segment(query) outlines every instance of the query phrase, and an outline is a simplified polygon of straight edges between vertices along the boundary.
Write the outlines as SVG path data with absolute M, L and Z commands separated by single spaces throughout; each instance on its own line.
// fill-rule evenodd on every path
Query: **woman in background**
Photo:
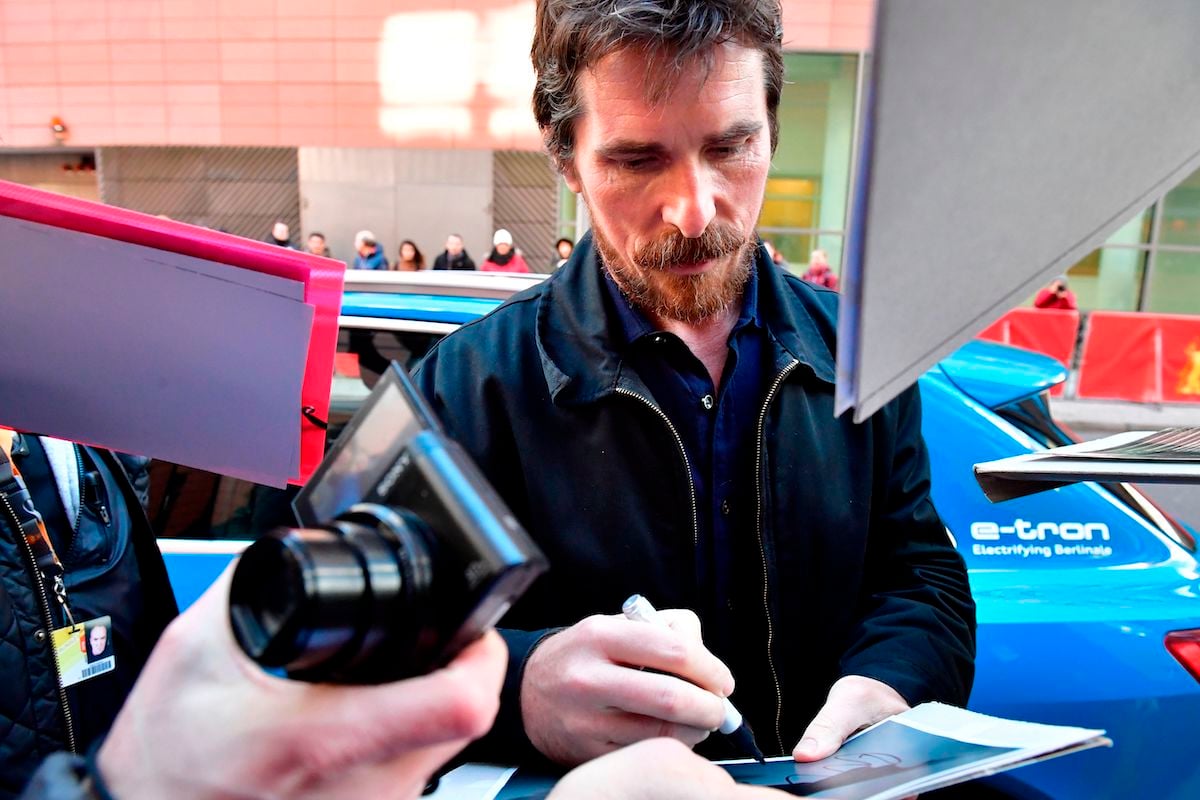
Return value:
M 399 252 L 399 256 L 392 269 L 400 271 L 420 271 L 425 269 L 425 261 L 422 253 L 412 240 L 403 240 L 400 245 Z

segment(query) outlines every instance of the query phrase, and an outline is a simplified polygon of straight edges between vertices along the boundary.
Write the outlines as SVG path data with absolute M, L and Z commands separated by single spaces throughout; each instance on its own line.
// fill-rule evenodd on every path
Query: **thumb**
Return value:
M 847 713 L 844 705 L 833 702 L 827 702 L 807 727 L 800 741 L 793 750 L 794 760 L 804 762 L 813 761 L 828 757 L 838 750 L 845 740 L 857 727 L 856 721 Z

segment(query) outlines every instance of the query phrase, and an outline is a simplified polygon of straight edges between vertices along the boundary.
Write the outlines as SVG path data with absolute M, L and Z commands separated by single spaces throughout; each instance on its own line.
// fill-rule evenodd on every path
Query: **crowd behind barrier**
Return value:
M 1027 349 L 1054 358 L 1073 372 L 1073 379 L 1052 388 L 1050 396 L 1084 400 L 1112 400 L 1151 403 L 1200 403 L 1200 316 L 1104 311 L 1081 312 L 1075 308 L 1074 295 L 1065 289 L 1065 278 L 1053 285 L 1066 295 L 1066 301 L 1056 305 L 1048 299 L 1037 306 L 1014 308 L 978 334 L 977 338 Z M 498 229 L 488 258 L 478 267 L 465 251 L 461 235 L 449 234 L 445 251 L 428 261 L 411 240 L 403 241 L 396 262 L 388 262 L 383 248 L 369 230 L 357 233 L 352 268 L 411 271 L 426 269 L 466 269 L 530 271 L 507 229 Z M 805 279 L 837 290 L 836 279 L 827 264 L 823 251 L 815 249 Z M 575 244 L 569 239 L 558 239 L 551 269 L 564 263 Z M 319 255 L 329 255 L 323 234 L 312 232 L 304 249 Z M 277 222 L 267 240 L 292 248 L 286 224 Z M 764 243 L 775 262 L 786 268 L 786 263 L 769 241 Z M 338 364 L 348 369 L 351 375 L 357 365 Z M 1051 298 L 1048 288 L 1038 296 Z
M 1073 370 L 1076 379 L 1055 387 L 1051 394 L 1082 400 L 1109 400 L 1150 403 L 1200 403 L 1200 316 L 1108 311 L 1092 311 L 1081 315 L 1078 311 L 1021 307 L 1011 310 L 979 334 L 978 338 L 1012 345 L 1048 355 Z

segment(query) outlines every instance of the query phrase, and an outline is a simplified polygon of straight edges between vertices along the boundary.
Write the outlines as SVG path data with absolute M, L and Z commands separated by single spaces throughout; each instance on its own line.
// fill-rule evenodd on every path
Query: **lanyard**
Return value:
M 19 471 L 14 463 L 9 459 L 7 450 L 0 449 L 0 490 L 5 492 L 16 521 L 34 559 L 36 567 L 45 581 L 51 584 L 55 597 L 73 628 L 75 622 L 68 603 L 64 578 L 65 569 L 54 548 L 40 514 L 36 510 Z M 18 508 L 23 513 L 17 513 Z

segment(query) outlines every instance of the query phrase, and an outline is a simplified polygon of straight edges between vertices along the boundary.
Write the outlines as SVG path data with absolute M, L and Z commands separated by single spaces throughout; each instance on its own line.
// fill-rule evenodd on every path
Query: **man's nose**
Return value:
M 685 238 L 698 238 L 708 226 L 715 216 L 715 195 L 712 177 L 701 164 L 676 164 L 670 176 L 662 213 L 663 221 L 676 227 Z

